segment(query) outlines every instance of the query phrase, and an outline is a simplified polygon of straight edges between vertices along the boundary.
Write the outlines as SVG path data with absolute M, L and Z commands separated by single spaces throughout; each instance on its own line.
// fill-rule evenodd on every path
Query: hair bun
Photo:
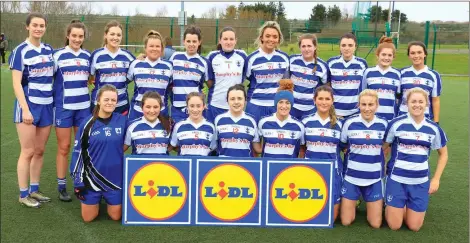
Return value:
M 281 79 L 279 82 L 279 86 L 278 91 L 285 90 L 292 92 L 293 92 L 294 86 L 293 81 L 290 79 Z
M 384 43 L 392 43 L 393 45 L 393 41 L 392 38 L 386 36 L 382 36 L 379 41 L 379 44 Z
M 75 19 L 70 22 L 71 24 L 76 23 L 83 23 L 79 20 Z

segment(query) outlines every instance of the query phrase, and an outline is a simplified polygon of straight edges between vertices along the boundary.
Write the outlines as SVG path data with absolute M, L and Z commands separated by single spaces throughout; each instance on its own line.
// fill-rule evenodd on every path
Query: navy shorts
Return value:
M 53 104 L 41 105 L 43 104 L 36 104 L 29 101 L 27 97 L 26 96 L 28 106 L 31 113 L 33 117 L 33 122 L 32 124 L 37 127 L 44 127 L 49 126 L 53 124 Z M 22 109 L 19 104 L 18 100 L 15 99 L 14 112 L 14 123 L 21 123 L 23 122 L 22 113 Z
M 180 107 L 182 108 L 174 107 L 172 105 L 171 110 L 171 117 L 173 120 L 175 124 L 180 121 L 184 120 L 188 118 L 187 109 L 186 107 Z
M 211 105 L 210 106 L 209 104 L 208 109 L 205 110 L 204 115 L 205 118 L 212 123 L 214 123 L 215 119 L 218 115 L 222 114 L 228 111 L 229 110 L 219 108 Z
M 246 113 L 253 117 L 257 123 L 259 122 L 261 118 L 271 115 L 276 112 L 276 108 L 272 106 L 261 106 L 253 104 L 250 102 L 249 101 L 246 107 Z
M 105 200 L 108 205 L 121 205 L 122 203 L 122 190 L 103 191 L 99 191 L 87 190 L 85 196 L 84 194 L 85 200 L 81 200 L 82 203 L 88 205 L 96 205 L 100 203 L 102 198 Z
M 65 109 L 61 107 L 54 107 L 54 121 L 55 127 L 61 128 L 65 128 L 78 127 L 84 119 L 90 115 L 91 113 L 89 108 L 77 110 L 73 110 Z
M 350 200 L 359 200 L 361 195 L 365 202 L 374 202 L 383 199 L 383 187 L 382 180 L 379 180 L 379 181 L 367 186 L 361 186 L 355 185 L 345 180 L 344 179 L 341 191 L 342 197 L 343 197 Z
M 315 113 L 316 111 L 316 109 L 314 108 L 310 110 L 306 111 L 304 111 L 297 109 L 293 107 L 292 107 L 290 111 L 290 115 L 293 117 L 298 118 L 296 119 L 301 120 L 302 118 Z
M 398 208 L 402 208 L 406 207 L 416 212 L 426 212 L 429 202 L 429 194 L 430 180 L 424 183 L 413 185 L 404 184 L 399 182 L 395 181 L 389 177 L 386 178 L 385 203 L 386 205 Z

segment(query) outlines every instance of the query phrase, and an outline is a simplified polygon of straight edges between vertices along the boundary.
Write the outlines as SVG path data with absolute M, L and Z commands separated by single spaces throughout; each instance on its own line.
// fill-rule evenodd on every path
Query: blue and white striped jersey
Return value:
M 133 121 L 129 126 L 127 130 L 125 139 L 124 143 L 129 146 L 132 146 L 132 154 L 143 154 L 162 155 L 166 155 L 168 154 L 167 150 L 170 138 L 170 134 L 165 130 L 162 124 L 158 119 L 152 123 L 148 121 L 144 116 Z
M 314 60 L 310 62 L 305 61 L 301 54 L 297 54 L 290 57 L 290 78 L 294 84 L 294 108 L 303 111 L 308 111 L 314 109 L 313 96 L 314 92 L 317 87 L 327 83 L 328 79 L 328 71 L 327 64 L 321 59 L 317 57 L 317 62 L 316 66 Z M 315 73 L 312 72 L 315 66 L 317 67 Z
M 127 74 L 130 64 L 136 58 L 128 51 L 120 48 L 116 53 L 112 53 L 105 47 L 96 50 L 92 53 L 91 62 L 90 74 L 95 76 L 94 88 L 92 91 L 91 99 L 96 105 L 96 94 L 100 87 L 106 84 L 110 84 L 116 87 L 118 91 L 118 100 L 117 107 L 128 105 L 128 100 L 127 87 L 128 83 L 127 78 Z
M 91 54 L 87 51 L 82 49 L 76 52 L 67 45 L 66 47 L 56 50 L 53 55 L 55 65 L 54 68 L 55 75 L 53 87 L 54 99 L 54 107 L 61 107 L 68 110 L 75 110 L 86 109 L 90 107 L 90 96 L 88 87 L 88 83 L 90 66 L 90 58 Z
M 264 142 L 263 147 L 263 153 L 262 157 L 281 158 L 297 158 L 298 156 L 300 146 L 305 144 L 304 133 L 305 135 L 304 125 L 294 117 L 290 116 L 285 120 L 281 122 L 276 116 L 276 112 L 273 115 L 262 118 L 259 122 L 258 128 L 259 136 L 263 137 Z
M 140 112 L 142 112 L 141 104 L 140 103 L 145 92 L 150 91 L 155 91 L 159 93 L 162 98 L 163 106 L 161 107 L 162 111 L 166 109 L 166 105 L 165 103 L 167 95 L 167 89 L 172 77 L 173 70 L 172 65 L 170 62 L 159 59 L 157 61 L 153 62 L 147 58 L 144 60 L 136 60 L 132 62 L 127 73 L 127 79 L 135 82 L 134 90 L 134 94 L 132 100 L 132 104 L 134 104 L 134 109 Z
M 22 80 L 21 82 L 26 99 L 35 104 L 40 104 L 45 105 L 53 103 L 53 76 L 54 72 L 53 49 L 50 45 L 42 43 L 37 47 L 27 40 L 16 47 L 12 52 L 9 58 L 10 69 L 20 71 L 23 73 Z
M 246 74 L 245 63 L 247 56 L 243 50 L 235 50 L 231 52 L 225 52 L 220 50 L 210 52 L 207 58 L 208 60 L 208 80 L 213 80 L 214 82 L 213 86 L 209 88 L 208 99 L 208 104 L 215 107 L 228 110 L 229 108 L 227 101 L 227 90 L 234 85 L 243 83 Z
M 429 169 L 429 161 L 430 151 L 439 149 L 446 146 L 448 140 L 443 130 L 436 123 L 431 120 L 426 118 L 418 125 L 408 114 L 404 114 L 392 120 L 389 125 L 385 134 L 385 142 L 390 143 L 392 147 L 392 155 L 387 168 L 391 168 L 390 176 L 391 179 L 404 184 L 420 184 L 428 181 L 430 172 Z
M 107 123 L 99 118 L 94 121 L 92 116 L 87 117 L 80 126 L 75 138 L 75 142 L 70 165 L 70 172 L 76 186 L 84 186 L 95 191 L 109 191 L 122 189 L 123 173 L 123 159 L 124 153 L 123 149 L 125 133 L 127 128 L 127 118 L 120 114 L 114 112 Z
M 213 150 L 217 149 L 217 134 L 214 125 L 208 121 L 204 119 L 198 124 L 193 123 L 188 117 L 186 120 L 183 120 L 177 123 L 173 129 L 170 142 L 171 146 L 175 147 L 179 147 L 178 155 L 189 156 L 206 156 Z
M 343 169 L 342 160 L 340 154 L 340 138 L 342 126 L 342 122 L 338 120 L 333 128 L 331 126 L 331 121 L 329 117 L 324 120 L 316 113 L 314 115 L 308 116 L 303 119 L 302 122 L 305 128 L 305 138 L 306 146 L 305 159 L 318 159 L 335 160 L 335 167 L 338 171 L 342 173 Z
M 342 129 L 341 136 L 341 142 L 347 144 L 348 148 L 347 158 L 345 158 L 346 167 L 347 166 L 344 179 L 353 184 L 360 186 L 367 186 L 381 180 L 383 176 L 384 158 L 384 154 L 382 148 L 385 133 L 387 126 L 387 120 L 375 116 L 371 122 L 365 121 L 360 114 L 358 114 L 346 120 Z
M 388 121 L 394 118 L 397 109 L 397 105 L 396 95 L 401 93 L 400 92 L 401 75 L 400 71 L 390 66 L 387 70 L 382 70 L 379 66 L 375 66 L 365 70 L 363 78 L 363 85 L 364 89 L 371 89 L 377 91 L 379 99 L 379 106 L 376 113 L 377 116 L 384 118 Z
M 442 87 L 442 83 L 441 78 L 439 73 L 431 69 L 426 66 L 422 70 L 418 71 L 412 66 L 401 69 L 401 88 L 403 96 L 402 97 L 402 101 L 399 108 L 399 115 L 401 115 L 408 112 L 406 97 L 406 91 L 410 89 L 415 87 L 419 87 L 425 90 L 429 95 L 429 106 L 425 112 L 426 117 L 433 119 L 432 101 L 432 97 L 438 97 L 441 95 Z
M 259 142 L 259 138 L 257 126 L 255 120 L 251 117 L 243 112 L 243 114 L 239 117 L 233 117 L 229 111 L 219 115 L 215 119 L 214 124 L 216 128 L 218 140 L 218 146 L 219 156 L 224 157 L 224 156 L 235 157 L 252 157 L 252 142 Z
M 173 86 L 172 90 L 173 94 L 172 100 L 172 104 L 174 107 L 181 108 L 186 107 L 186 97 L 188 93 L 195 92 L 201 92 L 205 81 L 208 79 L 208 64 L 207 59 L 197 54 L 190 56 L 185 52 L 176 52 L 170 57 L 169 61 L 173 64 L 173 81 L 172 79 Z
M 359 93 L 363 90 L 362 83 L 364 70 L 368 67 L 366 61 L 362 58 L 354 56 L 350 61 L 346 62 L 341 55 L 329 59 L 327 62 L 330 73 L 329 79 L 330 79 L 334 95 L 334 105 L 337 115 L 344 117 L 352 115 L 359 112 L 357 105 Z
M 250 83 L 247 96 L 249 102 L 259 106 L 274 106 L 274 97 L 279 86 L 279 81 L 283 78 L 287 78 L 289 69 L 289 58 L 287 54 L 279 50 L 276 50 L 272 53 L 268 54 L 259 49 L 251 53 L 247 58 L 247 68 L 246 75 Z

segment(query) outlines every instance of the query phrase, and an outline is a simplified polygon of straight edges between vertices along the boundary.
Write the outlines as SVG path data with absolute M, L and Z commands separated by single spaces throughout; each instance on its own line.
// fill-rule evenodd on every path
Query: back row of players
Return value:
M 98 213 L 100 197 L 106 198 L 110 218 L 119 219 L 121 215 L 122 155 L 129 146 L 135 154 L 165 154 L 174 149 L 181 155 L 205 156 L 215 149 L 220 156 L 253 156 L 257 154 L 267 157 L 286 158 L 334 159 L 336 171 L 334 199 L 336 219 L 341 204 L 341 221 L 346 225 L 355 220 L 355 201 L 362 196 L 367 203 L 368 219 L 371 226 L 380 227 L 382 221 L 384 154 L 392 143 L 392 157 L 387 164 L 386 205 L 386 219 L 391 229 L 399 229 L 405 217 L 409 229 L 418 230 L 422 225 L 430 193 L 437 191 L 441 174 L 447 161 L 446 136 L 438 125 L 440 105 L 441 82 L 439 74 L 425 66 L 426 48 L 421 42 L 411 42 L 407 49 L 412 66 L 399 70 L 390 67 L 397 51 L 389 38 L 382 38 L 376 52 L 377 66 L 369 69 L 365 60 L 354 55 L 357 44 L 354 34 L 344 34 L 340 40 L 341 55 L 324 62 L 317 55 L 317 40 L 313 34 L 302 35 L 299 40 L 301 54 L 290 57 L 277 49 L 283 38 L 278 24 L 269 20 L 260 29 L 256 42 L 260 48 L 248 56 L 243 51 L 234 49 L 236 42 L 236 32 L 228 26 L 221 31 L 218 50 L 210 53 L 207 58 L 200 56 L 201 32 L 197 27 L 189 27 L 184 34 L 185 52 L 176 52 L 167 61 L 161 59 L 164 49 L 161 34 L 152 30 L 144 37 L 145 57 L 136 60 L 130 52 L 119 48 L 123 28 L 114 20 L 105 26 L 104 47 L 90 53 L 82 49 L 87 30 L 81 22 L 72 22 L 67 28 L 66 47 L 56 50 L 40 41 L 45 32 L 47 20 L 42 14 L 32 13 L 25 22 L 30 36 L 11 53 L 10 60 L 16 97 L 15 114 L 21 149 L 18 165 L 18 178 L 20 190 L 20 203 L 34 208 L 51 199 L 39 191 L 39 181 L 45 144 L 49 136 L 51 126 L 54 122 L 58 141 L 57 166 L 59 198 L 64 201 L 72 200 L 65 190 L 65 179 L 72 126 L 76 134 L 75 146 L 70 167 L 76 194 L 82 201 L 82 216 L 85 221 L 92 221 Z M 439 149 L 438 165 L 433 179 L 429 180 L 428 160 L 431 149 Z M 129 105 L 126 87 L 131 80 L 135 82 L 134 95 Z M 201 91 L 205 82 L 209 88 L 207 107 Z M 242 84 L 246 77 L 250 84 L 247 95 Z M 88 82 L 95 84 L 90 100 Z M 172 104 L 170 113 L 165 102 L 169 96 Z M 344 169 L 340 154 L 344 148 L 345 154 Z

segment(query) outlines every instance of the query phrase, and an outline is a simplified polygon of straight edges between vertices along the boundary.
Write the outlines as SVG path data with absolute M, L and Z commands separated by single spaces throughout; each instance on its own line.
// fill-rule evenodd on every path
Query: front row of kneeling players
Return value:
M 399 230 L 404 220 L 409 229 L 417 231 L 422 226 L 430 195 L 438 190 L 440 178 L 447 162 L 446 136 L 438 124 L 426 118 L 424 113 L 428 104 L 427 93 L 420 88 L 413 88 L 406 93 L 409 110 L 407 114 L 399 116 L 389 122 L 375 115 L 378 105 L 378 94 L 372 90 L 364 90 L 359 97 L 359 114 L 344 121 L 337 119 L 334 109 L 332 89 L 326 85 L 317 88 L 313 97 L 317 110 L 314 114 L 306 117 L 301 122 L 288 115 L 294 102 L 292 80 L 281 80 L 279 89 L 275 97 L 275 113 L 260 120 L 258 124 L 244 112 L 246 101 L 246 92 L 242 84 L 230 88 L 227 93 L 229 111 L 216 117 L 213 125 L 202 116 L 206 106 L 203 94 L 195 92 L 189 94 L 186 99 L 188 118 L 175 124 L 172 132 L 167 118 L 161 115 L 162 99 L 157 92 L 147 92 L 142 99 L 143 116 L 129 123 L 124 116 L 113 112 L 117 102 L 117 91 L 112 85 L 105 85 L 98 92 L 97 104 L 92 115 L 79 127 L 71 164 L 71 173 L 74 180 L 75 192 L 82 202 L 82 216 L 85 221 L 91 221 L 97 216 L 101 197 L 106 200 L 110 217 L 118 220 L 121 216 L 122 161 L 125 150 L 132 146 L 132 154 L 168 155 L 173 149 L 183 156 L 206 156 L 216 149 L 219 156 L 229 156 L 248 157 L 260 155 L 264 157 L 287 158 L 327 159 L 335 161 L 334 220 L 340 214 L 343 225 L 350 225 L 355 218 L 357 200 L 362 196 L 366 203 L 368 223 L 378 229 L 382 223 L 383 200 L 385 199 L 385 218 L 390 228 Z M 433 177 L 429 178 L 429 162 L 430 150 L 438 150 L 438 165 Z M 385 175 L 385 158 L 392 151 Z M 340 157 L 340 152 L 344 152 L 345 161 Z M 384 192 L 382 179 L 386 180 Z

